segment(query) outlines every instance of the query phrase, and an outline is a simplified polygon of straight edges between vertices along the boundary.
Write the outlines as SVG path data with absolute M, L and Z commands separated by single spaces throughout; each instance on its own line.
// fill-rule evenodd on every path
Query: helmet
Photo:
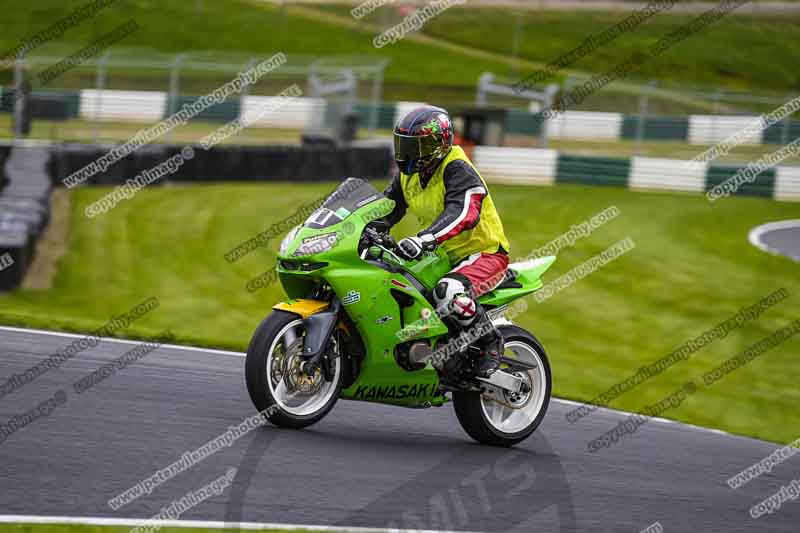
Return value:
M 413 110 L 405 115 L 396 125 L 394 131 L 394 141 L 395 159 L 402 172 L 409 175 L 418 172 L 425 174 L 431 174 L 441 161 L 448 153 L 453 143 L 453 130 L 452 123 L 448 114 L 444 109 L 432 106 L 423 106 Z

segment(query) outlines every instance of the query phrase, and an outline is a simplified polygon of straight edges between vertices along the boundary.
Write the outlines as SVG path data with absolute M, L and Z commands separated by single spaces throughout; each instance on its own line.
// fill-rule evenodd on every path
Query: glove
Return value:
M 421 255 L 423 251 L 429 251 L 435 249 L 437 244 L 436 239 L 432 234 L 428 233 L 405 238 L 398 243 L 398 251 L 400 256 L 407 260 L 417 259 Z

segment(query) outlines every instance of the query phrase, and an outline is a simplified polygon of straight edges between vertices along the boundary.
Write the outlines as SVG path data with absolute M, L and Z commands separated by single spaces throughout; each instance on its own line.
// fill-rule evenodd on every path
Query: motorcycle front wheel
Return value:
M 319 369 L 310 375 L 302 369 L 303 359 L 299 356 L 303 351 L 305 331 L 303 320 L 294 314 L 283 311 L 273 311 L 258 327 L 249 345 L 245 365 L 246 382 L 249 394 L 256 408 L 265 413 L 270 422 L 278 426 L 297 429 L 309 426 L 321 420 L 333 408 L 341 392 L 343 380 L 341 358 L 335 358 L 333 364 L 333 379 L 327 382 Z

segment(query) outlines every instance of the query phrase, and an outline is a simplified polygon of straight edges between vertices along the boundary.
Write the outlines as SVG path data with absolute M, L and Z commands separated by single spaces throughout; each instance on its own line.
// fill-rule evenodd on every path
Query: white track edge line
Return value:
M 231 523 L 220 521 L 181 520 L 160 520 L 156 523 L 161 527 L 258 530 L 272 529 L 297 530 L 316 530 L 332 532 L 377 533 L 400 532 L 410 532 L 411 530 L 359 527 L 312 525 L 249 522 Z M 0 523 L 42 524 L 47 525 L 65 524 L 70 525 L 123 526 L 137 527 L 150 522 L 146 519 L 89 517 L 45 516 L 18 515 L 0 515 Z M 436 531 L 430 530 L 412 530 L 418 533 L 465 533 L 461 532 Z
M 222 355 L 241 357 L 245 357 L 245 353 L 217 349 L 205 348 L 171 344 L 161 344 L 161 347 L 169 349 L 207 353 Z M 88 335 L 54 331 L 6 326 L 0 326 L 0 331 L 6 331 L 24 333 L 31 333 L 69 338 L 82 338 Z M 141 340 L 121 339 L 109 337 L 101 337 L 101 342 L 105 342 L 127 344 L 140 344 L 147 341 Z
M 684 422 L 658 417 L 652 417 L 648 420 L 662 423 L 683 426 L 689 429 L 699 430 L 732 437 L 751 438 L 746 436 L 736 435 L 719 429 L 700 426 Z M 603 406 L 596 406 L 596 409 L 605 411 L 609 413 L 627 417 L 639 414 L 618 409 L 615 409 Z M 593 405 L 588 403 L 582 403 L 571 400 L 552 398 L 551 402 L 569 405 Z
M 585 405 L 582 403 L 577 401 L 565 399 L 558 399 L 558 402 L 567 405 L 571 405 L 580 406 Z

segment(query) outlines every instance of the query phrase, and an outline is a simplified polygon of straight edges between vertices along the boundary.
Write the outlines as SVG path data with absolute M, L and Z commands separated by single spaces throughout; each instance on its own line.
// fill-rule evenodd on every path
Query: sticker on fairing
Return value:
M 320 227 L 324 227 L 331 224 L 328 223 L 331 217 L 336 217 L 334 224 L 339 222 L 343 219 L 335 212 L 326 208 L 320 208 L 309 216 L 305 224 L 311 226 L 315 225 Z
M 360 292 L 352 290 L 345 294 L 342 300 L 343 305 L 350 305 L 359 302 L 361 297 Z
M 411 288 L 406 284 L 395 279 L 391 279 L 391 283 L 396 286 L 400 288 L 407 290 Z
M 366 204 L 378 199 L 379 198 L 383 196 L 379 194 L 374 194 L 370 196 L 361 200 L 356 203 L 356 207 L 359 208 Z

